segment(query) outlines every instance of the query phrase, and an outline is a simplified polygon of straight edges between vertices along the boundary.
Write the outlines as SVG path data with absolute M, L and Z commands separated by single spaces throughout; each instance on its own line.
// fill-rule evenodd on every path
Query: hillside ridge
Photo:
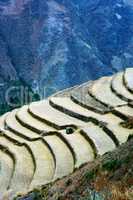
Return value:
M 127 68 L 127 69 L 112 76 L 104 77 L 94 81 L 88 82 L 79 86 L 57 93 L 46 99 L 29 104 L 14 110 L 0 117 L 0 160 L 1 164 L 0 183 L 0 198 L 2 199 L 4 195 L 10 191 L 12 197 L 18 193 L 25 193 L 34 189 L 34 188 L 46 185 L 71 174 L 77 169 L 87 163 L 92 161 L 96 158 L 114 150 L 118 146 L 126 142 L 133 133 L 133 92 L 133 83 L 132 78 L 133 72 L 133 68 Z M 5 180 L 4 178 L 6 173 L 7 175 Z

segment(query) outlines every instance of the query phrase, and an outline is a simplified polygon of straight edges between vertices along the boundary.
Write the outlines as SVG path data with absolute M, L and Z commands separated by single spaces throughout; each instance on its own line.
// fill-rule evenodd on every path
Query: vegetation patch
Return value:
M 96 170 L 91 170 L 93 171 L 87 171 L 84 176 L 86 180 L 93 180 L 96 176 Z
M 114 171 L 121 167 L 122 161 L 117 159 L 113 160 L 109 160 L 103 163 L 102 165 L 102 169 L 105 170 L 110 171 Z

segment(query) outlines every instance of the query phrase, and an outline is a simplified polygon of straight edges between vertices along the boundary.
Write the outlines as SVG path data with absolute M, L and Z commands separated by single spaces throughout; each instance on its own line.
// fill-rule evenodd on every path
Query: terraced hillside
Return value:
M 44 185 L 72 173 L 75 169 L 88 162 L 94 160 L 97 155 L 102 155 L 107 152 L 112 150 L 120 144 L 125 142 L 130 134 L 133 134 L 133 128 L 132 124 L 133 114 L 133 68 L 130 68 L 111 77 L 104 77 L 92 82 L 89 82 L 79 86 L 58 93 L 48 98 L 48 99 L 26 105 L 9 113 L 7 113 L 0 118 L 0 167 L 0 197 L 9 190 L 14 194 L 20 192 L 26 192 L 38 186 Z

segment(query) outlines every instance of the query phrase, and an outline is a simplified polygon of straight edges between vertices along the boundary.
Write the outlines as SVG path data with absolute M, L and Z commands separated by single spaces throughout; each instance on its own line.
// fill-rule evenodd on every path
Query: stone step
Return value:
M 111 85 L 112 77 L 103 77 L 93 83 L 95 84 L 92 84 L 92 86 L 88 88 L 89 94 L 92 96 L 104 105 L 112 108 L 113 106 L 113 108 L 117 106 L 125 105 L 126 103 L 126 102 L 117 97 L 112 91 L 111 89 Z
M 54 128 L 49 126 L 43 122 L 40 121 L 33 117 L 28 111 L 28 106 L 24 106 L 18 110 L 16 114 L 16 116 L 19 122 L 25 127 L 33 131 L 40 133 L 44 131 L 48 132 L 55 131 L 57 130 L 55 129 Z
M 16 110 L 10 113 L 9 114 L 6 118 L 6 124 L 9 129 L 10 130 L 14 132 L 20 136 L 28 140 L 35 140 L 39 138 L 40 137 L 42 136 L 37 134 L 37 133 L 30 130 L 24 127 L 17 121 L 15 117 L 16 111 Z M 110 121 L 111 123 L 112 117 L 111 115 L 110 117 L 109 113 L 107 119 L 105 119 L 103 118 L 104 121 Z M 113 125 L 116 129 L 117 130 L 113 129 L 115 135 L 115 132 L 118 132 L 119 128 L 116 124 L 116 126 Z M 114 121 L 115 122 L 120 123 L 121 121 L 120 119 L 119 122 L 115 116 Z M 125 133 L 127 132 L 127 129 L 122 130 L 126 132 Z M 102 121 L 102 118 L 98 118 L 101 119 Z M 110 126 L 111 128 L 113 127 L 111 126 Z M 108 125 L 107 127 L 109 127 Z M 122 127 L 120 128 L 122 129 Z M 113 121 L 112 122 L 113 124 Z M 129 133 L 129 130 L 128 131 Z M 125 137 L 125 134 L 124 135 Z
M 27 127 L 31 127 L 31 130 L 33 130 L 37 132 L 43 131 L 43 129 L 46 133 L 46 135 L 50 135 L 53 131 L 53 133 L 57 130 L 55 129 L 51 127 L 50 127 L 43 122 L 40 121 L 34 118 L 30 115 L 30 113 L 27 114 L 27 106 L 25 106 L 17 112 L 17 120 L 19 117 L 19 120 L 20 124 L 22 120 L 22 125 L 29 124 L 25 127 L 29 128 Z M 62 137 L 60 138 L 63 140 L 66 138 Z M 70 147 L 72 151 L 73 151 L 72 148 L 73 147 Z M 60 137 L 61 135 L 57 133 Z M 67 142 L 68 142 L 68 140 L 64 140 Z M 33 122 L 34 120 L 34 124 Z M 31 126 L 32 124 L 32 128 Z M 48 132 L 49 131 L 51 132 Z M 45 136 L 45 133 L 44 134 Z
M 131 107 L 127 105 L 128 106 L 115 107 L 117 108 L 113 109 L 119 112 L 125 116 L 125 119 L 129 117 L 133 117 L 133 107 Z
M 116 95 L 123 100 L 128 101 L 133 101 L 133 94 L 130 93 L 126 88 L 123 83 L 123 72 L 119 72 L 121 73 L 118 73 L 113 77 L 111 85 L 112 91 L 115 92 Z
M 81 165 L 93 160 L 95 157 L 95 153 L 93 151 L 92 147 L 89 143 L 82 135 L 78 130 L 73 133 L 68 135 L 65 130 L 63 130 L 58 134 L 62 134 L 63 136 L 71 146 L 75 154 L 76 158 L 75 168 L 77 168 L 81 166 Z
M 37 186 L 49 183 L 49 182 L 54 180 L 56 179 L 52 179 L 54 171 L 55 166 L 59 165 L 59 158 L 56 154 L 57 150 L 56 152 L 54 148 L 53 150 L 53 145 L 55 149 L 55 141 L 52 140 L 50 144 L 50 140 L 48 137 L 52 138 L 56 137 L 58 141 L 58 144 L 56 140 L 56 142 L 59 146 L 61 143 L 62 147 L 64 145 L 65 152 L 67 147 L 68 150 L 67 151 L 71 152 L 71 155 L 75 154 L 73 152 L 73 150 L 71 144 L 68 139 L 63 136 L 64 135 L 58 132 L 53 133 L 49 133 L 45 136 L 43 138 L 39 138 L 34 141 L 27 141 L 27 140 L 20 137 L 16 134 L 10 131 L 6 131 L 9 137 L 11 137 L 16 140 L 20 142 L 26 143 L 30 148 L 35 159 L 36 167 L 35 175 L 34 176 L 31 185 L 32 190 L 35 186 Z M 73 161 L 75 164 L 75 157 L 73 155 Z M 88 156 L 88 159 L 90 159 L 90 156 Z M 53 178 L 57 178 L 56 176 Z M 66 170 L 67 171 L 66 169 L 64 172 L 64 174 Z M 42 152 L 43 150 L 44 154 Z M 47 168 L 46 169 L 46 170 L 43 169 Z M 48 140 L 49 142 L 46 141 Z M 48 159 L 45 158 L 50 158 Z M 42 159 L 43 157 L 43 161 Z
M 57 110 L 65 114 L 76 118 L 83 121 L 87 122 L 91 120 L 92 118 L 101 119 L 102 117 L 102 115 L 94 112 L 83 107 L 73 102 L 70 98 L 66 97 L 51 97 L 49 101 L 51 106 Z
M 109 113 L 102 115 L 88 110 L 78 105 L 71 101 L 71 99 L 66 97 L 62 98 L 58 97 L 54 97 L 50 98 L 51 105 L 55 107 L 54 108 L 58 109 L 63 112 L 64 112 L 69 115 L 69 114 L 79 118 L 82 120 L 84 120 L 90 122 L 90 121 L 94 122 L 99 126 L 103 126 L 106 133 L 111 135 L 109 136 L 112 138 L 116 145 L 118 145 L 118 143 L 122 143 L 126 141 L 130 133 L 131 135 L 131 130 L 120 127 L 119 125 L 123 120 L 120 118 L 111 113 Z M 120 129 L 121 131 L 124 134 L 120 134 Z M 87 122 L 85 126 L 89 126 Z M 90 118 L 93 118 L 91 121 Z
M 71 95 L 71 100 L 75 103 L 79 105 L 84 107 L 85 108 L 101 114 L 108 113 L 109 111 L 109 109 L 105 106 L 96 100 L 90 95 L 89 96 L 88 89 L 88 88 L 92 83 L 91 84 L 87 85 L 89 84 L 85 84 L 81 86 L 76 88 L 77 89 L 74 89 Z
M 42 184 L 42 185 L 47 183 L 50 181 L 52 181 L 52 175 L 54 173 L 50 173 L 51 169 L 52 168 L 53 170 L 53 163 L 51 164 L 48 163 L 48 160 L 42 160 L 40 160 L 46 156 L 44 155 L 50 155 L 47 153 L 42 154 L 41 150 L 44 151 L 44 148 L 42 144 L 41 145 L 42 141 L 38 140 L 36 141 L 30 142 L 18 136 L 17 135 L 10 131 L 6 131 L 6 134 L 7 136 L 12 138 L 17 141 L 22 143 L 26 143 L 29 147 L 30 148 L 35 159 L 36 167 L 35 174 L 32 181 L 31 188 Z M 58 138 L 62 140 L 62 137 L 64 137 L 69 144 L 73 149 L 75 153 L 76 157 L 76 159 L 75 168 L 76 168 L 89 161 L 92 161 L 94 158 L 94 154 L 92 149 L 90 145 L 83 136 L 79 133 L 78 132 L 71 135 L 67 135 L 64 130 L 60 133 L 58 133 Z M 82 152 L 80 148 L 82 144 Z M 58 155 L 54 155 L 55 157 L 55 162 L 56 160 L 56 156 Z M 65 140 L 61 141 L 59 142 L 61 143 Z M 44 171 L 45 167 L 47 170 Z M 45 166 L 43 165 L 45 162 Z M 49 175 L 50 174 L 51 174 L 51 176 Z M 49 173 L 48 172 L 49 169 Z M 48 178 L 49 176 L 49 180 Z
M 31 183 L 30 188 L 33 189 L 37 186 L 38 186 L 42 185 L 47 184 L 52 181 L 54 176 L 55 170 L 56 161 L 55 159 L 55 155 L 53 155 L 53 151 L 49 145 L 45 142 L 45 144 L 43 138 L 42 140 L 38 140 L 33 142 L 29 142 L 27 143 L 32 150 L 33 153 L 35 158 L 36 164 L 36 169 L 35 174 Z
M 123 79 L 125 84 L 125 85 L 130 92 L 133 93 L 133 68 L 127 68 L 124 73 Z
M 16 114 L 17 110 L 14 110 L 10 113 L 9 113 L 5 119 L 6 128 L 14 132 L 20 136 L 23 137 L 28 140 L 28 139 L 30 140 L 35 139 L 39 137 L 39 135 L 29 129 L 26 128 L 19 123 L 16 118 Z
M 30 148 L 35 160 L 36 169 L 35 172 L 33 179 L 33 180 L 30 187 L 35 187 L 42 184 L 42 185 L 47 183 L 51 181 L 53 179 L 54 173 L 54 169 L 55 161 L 54 156 L 51 149 L 48 145 L 43 138 L 39 138 L 39 137 L 36 133 L 32 132 L 38 136 L 32 138 L 28 138 L 31 140 L 29 141 L 27 137 L 26 139 L 26 134 L 28 130 L 21 128 L 21 125 L 17 127 L 20 129 L 13 131 L 14 128 L 13 127 L 11 132 L 10 129 L 8 132 L 6 129 L 6 133 L 8 137 L 12 138 L 21 143 L 26 143 L 29 147 Z M 20 134 L 16 134 L 19 130 Z M 2 121 L 4 121 L 4 117 L 3 116 Z M 0 124 L 1 122 L 1 117 L 0 119 Z M 18 123 L 16 120 L 15 123 Z M 6 115 L 5 118 L 7 117 Z M 48 158 L 50 159 L 45 159 Z M 46 169 L 48 170 L 43 170 Z
M 62 137 L 57 140 L 59 140 L 61 141 L 59 142 L 64 144 Z M 22 130 L 24 129 L 21 129 L 20 133 L 21 131 L 21 136 L 20 134 L 21 138 L 24 133 L 22 135 Z M 51 136 L 56 137 L 56 135 L 54 135 L 50 136 L 52 135 L 46 137 L 53 137 Z M 55 161 L 56 159 L 56 155 L 53 153 L 55 157 Z M 52 147 L 50 146 L 52 150 L 53 151 Z M 26 138 L 25 134 L 24 137 L 25 138 Z M 69 151 L 71 151 L 70 148 Z M 53 132 L 52 134 L 54 134 Z M 13 130 L 12 129 L 12 131 L 13 131 Z M 17 135 L 17 132 L 16 133 Z M 58 137 L 59 137 L 59 136 L 58 135 Z M 35 139 L 35 138 L 34 137 L 34 139 Z M 37 139 L 37 138 L 36 137 L 36 139 Z M 44 137 L 44 139 L 45 139 L 45 138 Z M 66 142 L 67 142 L 67 141 L 66 140 Z M 67 145 L 66 144 L 66 146 L 67 146 Z M 71 154 L 72 154 L 72 153 L 71 152 Z M 64 172 L 65 174 L 65 171 Z
M 61 178 L 73 172 L 74 168 L 74 161 L 73 156 L 70 150 L 66 144 L 58 137 L 56 135 L 53 135 L 49 136 L 45 136 L 44 138 L 49 145 L 52 149 L 56 158 L 56 167 L 55 171 L 54 180 L 59 179 L 57 178 Z
M 93 121 L 96 119 L 96 120 L 103 121 L 103 122 L 116 124 L 122 121 L 121 120 L 118 116 L 117 116 L 112 113 L 112 112 L 105 114 L 102 115 L 98 113 L 96 113 L 92 111 L 82 107 L 82 106 L 75 104 L 71 99 L 66 97 L 62 98 L 58 97 L 54 97 L 50 98 L 50 105 L 56 109 L 60 111 L 66 113 L 64 114 L 69 115 L 79 119 L 86 122 Z M 83 125 L 86 126 L 86 124 Z
M 95 146 L 97 150 L 97 152 L 99 155 L 103 155 L 105 153 L 109 151 L 112 151 L 116 147 L 114 143 L 110 137 L 106 134 L 107 133 L 103 131 L 102 126 L 101 128 L 94 124 L 95 123 L 89 122 L 87 127 L 84 127 L 82 130 L 89 138 L 93 143 Z
M 0 145 L 0 198 L 2 197 L 5 192 L 6 194 L 6 190 L 7 191 L 10 184 L 11 179 L 14 171 L 15 165 L 14 159 L 14 155 L 10 153 L 7 149 Z
M 62 143 L 67 146 L 66 147 L 69 149 L 70 152 L 71 152 L 71 155 L 72 155 L 71 149 L 68 148 L 67 145 L 64 142 L 65 137 L 63 135 L 61 135 L 61 133 L 59 134 L 58 133 L 55 133 L 58 134 L 58 140 L 60 140 L 61 145 Z M 57 159 L 57 161 L 56 161 L 56 157 L 57 155 L 53 153 L 55 158 L 55 162 L 58 163 L 58 159 Z M 56 135 L 52 135 L 52 136 L 50 135 L 50 136 L 46 136 L 51 138 L 53 136 L 53 137 L 57 137 Z M 29 146 L 31 145 L 31 142 L 28 141 L 28 143 L 27 143 Z M 17 135 L 15 135 L 15 139 L 18 139 L 18 136 Z M 24 139 L 21 138 L 21 141 L 25 141 L 26 142 Z M 50 144 L 50 148 L 52 149 L 53 152 L 53 150 Z M 34 181 L 32 185 L 35 185 Z M 43 183 L 45 183 L 43 178 Z M 63 170 L 63 166 L 62 166 L 62 170 Z M 67 143 L 67 140 L 66 140 L 66 143 Z M 53 132 L 52 134 L 54 134 Z M 44 140 L 46 139 L 44 138 Z M 51 134 L 51 133 L 48 133 Z M 10 134 L 11 137 L 11 134 Z M 14 135 L 13 138 L 14 138 Z M 55 177 L 57 177 L 55 176 Z M 32 142 L 33 143 L 33 142 Z M 39 147 L 38 147 L 39 148 Z M 57 157 L 58 158 L 58 157 Z M 74 158 L 73 158 L 74 159 Z M 52 165 L 51 165 L 52 166 Z M 36 184 L 37 185 L 37 184 Z
M 121 119 L 115 116 L 110 113 L 107 114 L 103 116 L 103 114 L 101 119 L 101 115 L 97 114 L 98 117 L 96 119 L 100 120 L 98 121 L 102 120 L 100 121 L 105 122 L 107 123 L 105 127 L 105 129 L 107 132 L 108 134 L 108 129 L 112 132 L 111 137 L 112 135 L 112 139 L 114 139 L 114 141 L 117 145 L 119 140 L 119 143 L 122 143 L 126 141 L 128 137 L 132 130 L 127 129 L 119 126 L 119 125 L 122 121 Z M 63 106 L 65 105 L 65 102 L 63 98 Z M 121 131 L 123 134 L 122 133 L 121 135 L 119 130 L 121 129 Z M 92 111 L 90 115 L 91 117 L 93 112 Z M 67 101 L 67 105 L 69 104 L 70 106 L 70 102 L 68 103 Z M 65 98 L 65 99 L 69 99 L 70 100 L 69 98 Z M 62 102 L 62 101 L 59 100 L 59 102 Z M 95 116 L 93 117 L 97 116 L 96 115 L 94 112 Z M 74 107 L 74 111 L 76 110 Z M 22 134 L 22 130 L 21 128 L 21 132 Z M 58 96 L 57 100 L 59 98 Z M 88 109 L 87 112 L 89 112 Z M 85 123 L 84 127 L 86 125 Z M 73 107 L 72 105 L 71 107 Z M 85 112 L 84 113 L 85 115 Z
M 57 129 L 65 129 L 67 127 L 76 127 L 75 125 L 79 126 L 83 126 L 86 124 L 80 120 L 76 119 L 61 112 L 55 109 L 50 105 L 48 100 L 42 100 L 44 101 L 36 102 L 35 102 L 29 105 L 29 111 L 33 117 L 34 117 Z
M 12 178 L 10 184 L 9 189 L 11 189 L 14 193 L 19 192 L 26 192 L 28 189 L 34 175 L 34 170 L 35 168 L 32 156 L 28 148 L 24 145 L 18 144 L 19 143 L 14 143 L 8 138 L 4 136 L 0 135 L 0 145 L 4 146 L 5 148 L 9 149 L 9 150 L 13 155 L 14 153 L 15 161 L 15 166 Z
M 76 159 L 75 167 L 80 166 L 82 164 L 83 164 L 89 160 L 91 160 L 94 155 L 92 155 L 92 150 L 89 143 L 78 133 L 77 132 L 75 136 L 75 134 L 69 135 L 66 134 L 66 130 L 63 130 L 58 133 L 55 133 L 62 140 L 69 144 L 71 150 L 74 151 Z M 22 138 L 21 138 L 17 135 L 10 131 L 8 131 L 8 135 L 10 135 L 10 137 L 14 137 L 13 138 L 22 142 L 26 142 L 30 147 L 32 143 Z M 82 150 L 82 151 L 83 152 L 79 151 L 80 142 L 82 144 L 84 144 L 84 148 Z M 52 134 L 50 133 L 46 134 L 48 135 Z M 33 143 L 35 142 L 34 140 Z M 89 155 L 88 153 L 89 151 Z
M 71 100 L 70 98 L 64 97 L 65 98 L 55 97 L 57 98 L 52 97 L 51 99 L 50 97 L 50 105 L 56 109 L 60 111 L 65 113 L 66 114 L 87 122 L 95 120 L 95 119 L 101 121 L 108 123 L 113 123 L 117 124 L 117 123 L 121 122 L 121 117 L 118 116 L 112 112 L 114 110 L 112 109 L 109 113 L 103 114 L 96 113 L 92 111 L 82 107 L 83 106 L 78 105 Z
M 24 132 L 24 129 L 21 128 L 21 125 L 19 125 L 19 130 L 17 130 L 17 131 L 15 130 L 15 133 L 17 133 L 19 131 L 20 132 L 20 135 L 21 137 L 27 138 L 26 132 L 27 133 L 27 130 L 25 129 L 25 132 Z M 65 140 L 66 143 L 69 143 L 71 147 L 71 144 L 69 143 L 69 140 L 64 137 L 63 135 L 60 134 L 60 133 L 55 133 L 55 134 L 58 134 L 59 136 L 64 141 Z M 50 135 L 51 133 L 47 133 L 46 135 Z M 14 128 L 12 128 L 12 130 L 14 132 Z M 87 148 L 89 149 L 89 143 Z M 32 139 L 31 137 L 30 140 Z M 33 138 L 34 140 L 35 138 Z M 64 131 L 65 132 L 65 130 Z M 69 138 L 69 136 L 68 137 Z M 72 149 L 72 147 L 71 148 Z M 75 166 L 75 167 L 77 167 Z M 18 123 L 18 122 L 17 122 Z M 53 133 L 54 134 L 54 133 Z M 45 135 L 45 134 L 44 135 Z M 39 136 L 38 136 L 39 137 Z M 61 136 L 62 136 L 62 137 Z M 82 139 L 83 140 L 83 139 Z M 81 142 L 82 142 L 82 141 Z
M 23 144 L 27 144 L 30 150 L 31 151 L 34 158 L 35 166 L 35 171 L 32 182 L 31 181 L 30 190 L 32 187 L 32 189 L 36 187 L 37 186 L 49 183 L 53 179 L 55 168 L 55 161 L 53 153 L 52 154 L 51 149 L 46 142 L 41 139 L 42 138 L 35 140 L 37 141 L 27 141 L 26 139 L 22 138 L 10 131 L 5 131 L 4 133 L 7 137 L 11 138 L 19 143 Z
M 133 129 L 131 130 L 130 130 L 127 128 L 122 127 L 120 124 L 121 123 L 123 122 L 121 122 L 118 124 L 110 124 L 107 126 L 110 131 L 111 129 L 111 131 L 115 136 L 119 142 L 119 144 L 125 143 L 127 140 L 129 135 L 133 134 Z

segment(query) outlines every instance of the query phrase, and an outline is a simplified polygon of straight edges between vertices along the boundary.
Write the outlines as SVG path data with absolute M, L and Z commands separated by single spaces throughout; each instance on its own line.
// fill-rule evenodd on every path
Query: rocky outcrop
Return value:
M 25 193 L 26 192 L 40 186 L 45 185 L 74 172 L 74 170 L 86 163 L 95 159 L 98 155 L 102 155 L 109 151 L 113 150 L 121 144 L 127 141 L 128 137 L 133 134 L 132 117 L 133 119 L 133 104 L 132 106 L 133 97 L 132 88 L 133 90 L 132 78 L 133 68 L 129 68 L 125 71 L 114 75 L 115 76 L 101 78 L 95 81 L 89 82 L 69 90 L 69 96 L 63 91 L 42 101 L 34 102 L 19 109 L 14 110 L 4 115 L 0 119 L 0 155 L 1 168 L 0 179 L 0 195 L 3 196 L 5 192 L 11 192 L 11 196 L 19 192 Z

